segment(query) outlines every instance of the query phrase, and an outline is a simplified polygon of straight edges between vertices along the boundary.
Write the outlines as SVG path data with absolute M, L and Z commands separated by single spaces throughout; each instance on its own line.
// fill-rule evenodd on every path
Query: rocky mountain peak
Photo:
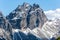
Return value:
M 4 16 L 3 17 L 1 13 L 0 14 L 2 16 L 2 18 L 0 17 L 0 26 L 4 30 L 4 32 L 6 35 L 5 36 L 7 37 L 4 39 L 11 40 L 12 39 L 12 40 L 15 40 L 15 34 L 17 39 L 19 39 L 17 38 L 18 36 L 21 39 L 20 36 L 22 36 L 22 39 L 24 39 L 25 36 L 29 38 L 25 40 L 27 40 L 30 39 L 30 40 L 35 40 L 37 38 L 37 40 L 39 40 L 40 39 L 32 34 L 31 34 L 33 32 L 32 30 L 38 27 L 38 28 L 42 28 L 43 24 L 48 20 L 42 9 L 40 7 L 38 4 L 33 4 L 33 5 L 31 5 L 27 3 L 23 3 L 22 5 L 18 5 L 18 7 L 12 11 L 11 13 L 9 13 L 9 15 L 6 16 L 6 18 Z M 28 35 L 25 35 L 24 32 L 20 32 L 23 29 L 25 30 L 27 29 L 29 31 L 27 32 Z M 31 39 L 31 35 L 34 39 Z M 16 32 L 13 32 L 15 30 Z M 17 29 L 17 30 L 16 29 Z M 29 32 L 30 31 L 30 32 Z M 32 32 L 31 31 L 32 31 Z M 30 33 L 31 32 L 31 33 Z M 21 35 L 20 35 L 21 34 Z
M 41 28 L 43 24 L 47 21 L 47 17 L 45 15 L 43 11 L 39 6 L 38 4 L 33 4 L 33 6 L 27 3 L 23 3 L 23 5 L 20 5 L 7 16 L 6 17 L 9 21 L 13 27 L 14 28 L 26 28 L 27 27 L 31 29 L 35 29 L 34 28 L 39 26 L 40 24 Z
M 24 1 L 23 6 L 26 7 L 30 6 L 30 4 L 25 2 Z

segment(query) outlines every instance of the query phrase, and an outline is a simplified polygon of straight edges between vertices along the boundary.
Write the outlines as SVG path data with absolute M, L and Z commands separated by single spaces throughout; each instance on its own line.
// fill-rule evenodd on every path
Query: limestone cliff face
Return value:
M 40 5 L 36 4 L 31 5 L 27 3 L 23 3 L 23 5 L 20 5 L 14 10 L 6 17 L 12 25 L 13 27 L 13 28 L 17 29 L 28 28 L 33 29 L 39 26 L 40 26 L 41 28 L 43 24 L 45 24 L 43 23 L 47 21 L 47 17 L 45 15 L 43 11 L 39 6 Z M 39 24 L 40 24 L 41 25 L 39 25 Z

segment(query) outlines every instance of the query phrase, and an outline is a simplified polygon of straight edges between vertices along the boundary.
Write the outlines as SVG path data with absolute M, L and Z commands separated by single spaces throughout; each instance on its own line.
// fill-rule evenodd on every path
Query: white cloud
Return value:
M 57 10 L 52 10 L 44 11 L 44 12 L 49 20 L 50 19 L 60 18 L 60 8 L 55 9 Z

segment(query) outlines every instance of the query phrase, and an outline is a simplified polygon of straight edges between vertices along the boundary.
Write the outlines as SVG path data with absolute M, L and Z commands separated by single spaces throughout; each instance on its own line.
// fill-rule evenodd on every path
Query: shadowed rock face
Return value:
M 13 28 L 17 29 L 21 29 L 26 28 L 35 29 L 33 28 L 40 26 L 41 28 L 43 24 L 45 24 L 43 23 L 47 21 L 47 19 L 43 11 L 39 6 L 38 4 L 33 4 L 33 6 L 31 6 L 31 5 L 27 3 L 23 3 L 23 5 L 20 5 L 14 10 L 6 17 L 12 25 L 13 27 Z

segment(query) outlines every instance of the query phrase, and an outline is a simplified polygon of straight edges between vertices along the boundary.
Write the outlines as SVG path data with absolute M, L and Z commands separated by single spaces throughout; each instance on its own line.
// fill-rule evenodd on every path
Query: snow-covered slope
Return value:
M 56 36 L 56 34 L 58 34 L 60 30 L 60 20 L 58 19 L 54 19 L 56 20 L 48 21 L 43 25 L 42 30 L 47 36 L 47 37 L 51 38 Z

